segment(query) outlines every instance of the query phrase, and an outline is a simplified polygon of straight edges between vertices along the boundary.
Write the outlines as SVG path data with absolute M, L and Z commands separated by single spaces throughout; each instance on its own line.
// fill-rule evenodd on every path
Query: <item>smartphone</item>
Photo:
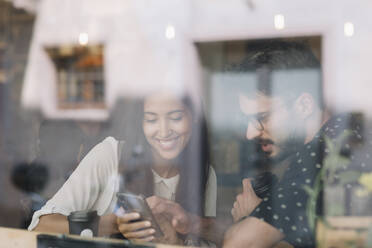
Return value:
M 118 204 L 127 212 L 138 212 L 141 216 L 139 220 L 137 221 L 141 221 L 146 220 L 151 222 L 152 226 L 155 230 L 155 232 L 154 236 L 158 238 L 159 237 L 163 236 L 163 233 L 160 228 L 153 215 L 151 210 L 146 201 L 145 197 L 141 195 L 137 195 L 129 193 L 124 193 L 118 192 L 120 193 L 116 193 L 117 199 Z

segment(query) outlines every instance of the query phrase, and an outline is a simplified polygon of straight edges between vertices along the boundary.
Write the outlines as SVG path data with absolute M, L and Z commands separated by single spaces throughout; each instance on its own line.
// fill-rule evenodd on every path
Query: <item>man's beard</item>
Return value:
M 292 155 L 298 150 L 298 148 L 304 145 L 305 138 L 304 135 L 299 135 L 299 133 L 294 131 L 289 134 L 288 138 L 280 143 L 275 143 L 271 140 L 267 139 L 262 139 L 258 138 L 254 140 L 257 145 L 257 150 L 259 159 L 259 163 L 262 163 L 267 165 L 274 166 L 278 164 Z M 275 155 L 271 155 L 271 153 L 264 152 L 261 147 L 261 144 L 272 144 L 278 147 L 278 153 Z

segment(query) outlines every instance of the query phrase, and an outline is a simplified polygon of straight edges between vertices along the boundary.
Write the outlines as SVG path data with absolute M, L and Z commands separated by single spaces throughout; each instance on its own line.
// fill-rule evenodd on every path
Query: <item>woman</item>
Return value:
M 112 214 L 116 208 L 116 192 L 123 190 L 143 194 L 148 197 L 154 195 L 167 200 L 175 201 L 187 212 L 201 216 L 215 216 L 216 208 L 216 177 L 213 169 L 209 167 L 205 124 L 202 117 L 198 116 L 190 100 L 186 98 L 182 101 L 170 93 L 164 92 L 146 97 L 142 103 L 139 111 L 134 111 L 130 117 L 135 121 L 140 120 L 127 130 L 132 134 L 124 134 L 125 142 L 119 142 L 110 136 L 91 150 L 68 180 L 50 201 L 40 210 L 35 213 L 28 230 L 32 230 L 37 226 L 36 231 L 49 231 L 68 232 L 66 216 L 77 210 L 97 210 L 98 214 L 107 217 L 101 218 L 100 229 L 102 235 L 104 229 L 112 223 Z M 126 237 L 133 240 L 153 241 L 152 228 L 147 227 L 145 222 L 131 223 L 131 220 L 139 218 L 132 214 L 121 214 L 120 217 L 115 217 L 116 228 Z M 178 235 L 162 242 L 180 243 Z M 58 220 L 61 224 L 57 230 L 54 223 Z M 137 132 L 132 130 L 137 128 L 141 130 Z M 135 115 L 141 117 L 136 119 Z

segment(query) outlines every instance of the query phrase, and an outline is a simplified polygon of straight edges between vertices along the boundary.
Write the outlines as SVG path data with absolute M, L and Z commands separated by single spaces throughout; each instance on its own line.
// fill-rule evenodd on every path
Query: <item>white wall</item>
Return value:
M 61 111 L 56 107 L 55 94 L 55 79 L 53 67 L 42 47 L 47 44 L 76 43 L 79 32 L 88 32 L 91 42 L 105 43 L 106 103 L 110 110 L 118 96 L 127 96 L 135 94 L 144 94 L 160 87 L 169 87 L 179 93 L 185 91 L 191 92 L 195 95 L 199 91 L 198 72 L 195 49 L 192 45 L 194 41 L 203 41 L 313 35 L 323 35 L 323 49 L 324 89 L 326 102 L 333 110 L 362 111 L 371 116 L 372 103 L 369 60 L 372 56 L 372 34 L 369 30 L 372 25 L 372 1 L 364 0 L 301 1 L 289 0 L 251 0 L 253 8 L 250 8 L 247 0 L 103 0 L 42 0 L 39 7 L 25 80 L 22 98 L 24 106 L 30 108 L 40 108 L 44 114 L 51 118 L 104 119 L 108 117 L 108 110 L 95 110 Z M 274 28 L 274 14 L 282 14 L 285 18 L 285 28 L 279 31 Z M 344 36 L 344 24 L 347 21 L 353 22 L 356 31 L 352 37 Z M 175 39 L 167 39 L 165 33 L 170 24 L 175 28 Z
M 283 0 L 279 1 L 271 0 L 253 0 L 254 9 L 250 9 L 247 0 L 232 0 L 228 1 L 216 0 L 194 0 L 193 39 L 200 41 L 239 39 L 249 39 L 271 37 L 314 35 L 320 34 L 323 38 L 322 55 L 325 100 L 330 108 L 337 111 L 362 111 L 370 117 L 372 113 L 372 84 L 371 80 L 372 36 L 371 28 L 372 24 L 372 1 L 364 0 L 351 1 L 347 0 L 333 0 L 329 1 L 315 0 L 307 1 Z M 285 16 L 285 28 L 277 31 L 274 26 L 274 17 L 277 13 Z M 351 38 L 344 35 L 344 22 L 353 22 L 355 30 L 354 34 Z

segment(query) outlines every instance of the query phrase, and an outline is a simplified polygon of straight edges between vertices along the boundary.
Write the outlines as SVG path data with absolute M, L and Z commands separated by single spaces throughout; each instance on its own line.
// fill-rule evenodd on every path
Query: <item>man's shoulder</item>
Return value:
M 357 169 L 361 171 L 372 171 L 372 128 L 361 114 L 355 113 L 357 114 L 344 114 L 333 117 L 326 125 L 324 129 L 324 136 L 326 156 L 338 156 L 338 157 L 349 161 L 349 165 L 343 169 Z

